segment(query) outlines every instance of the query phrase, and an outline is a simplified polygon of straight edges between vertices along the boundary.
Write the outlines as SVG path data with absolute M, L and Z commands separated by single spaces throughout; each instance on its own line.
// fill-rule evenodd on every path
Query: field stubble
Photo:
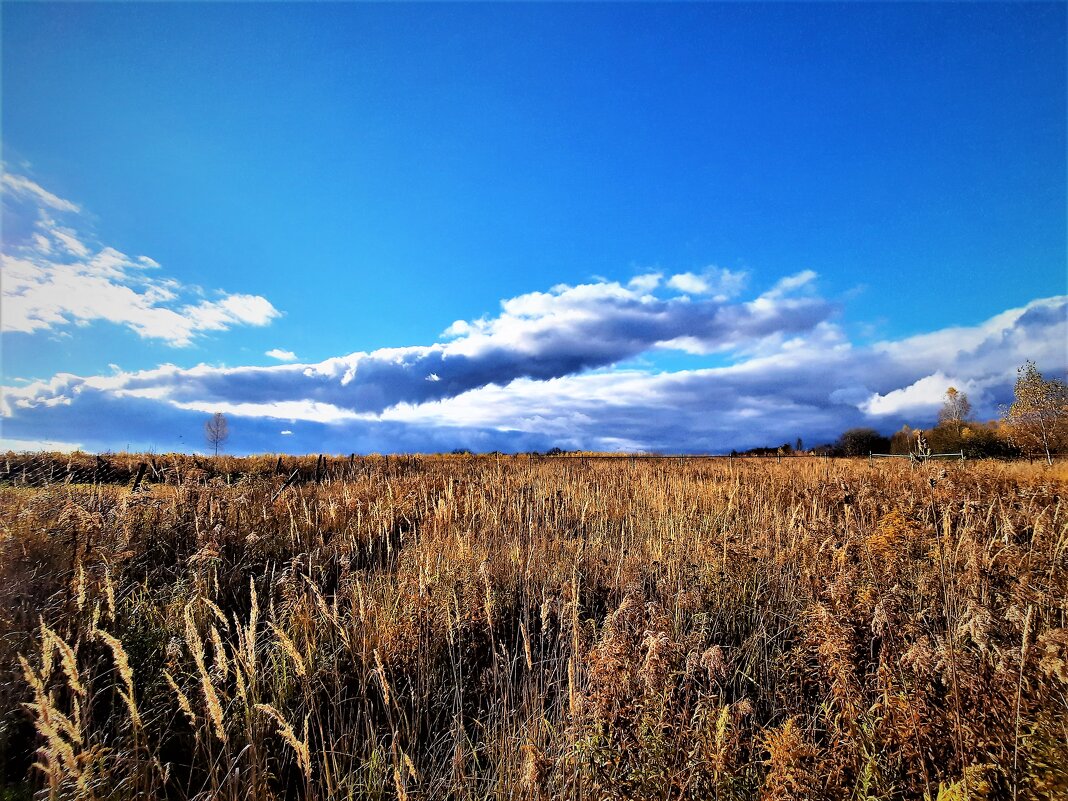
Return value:
M 1064 507 L 1065 471 L 1011 464 L 906 465 L 812 459 L 667 462 L 427 457 L 405 462 L 365 459 L 345 480 L 288 487 L 250 460 L 226 460 L 246 475 L 235 484 L 189 476 L 181 486 L 0 488 L 0 767 L 9 798 L 34 788 L 52 798 L 572 799 L 1068 799 L 1068 528 Z

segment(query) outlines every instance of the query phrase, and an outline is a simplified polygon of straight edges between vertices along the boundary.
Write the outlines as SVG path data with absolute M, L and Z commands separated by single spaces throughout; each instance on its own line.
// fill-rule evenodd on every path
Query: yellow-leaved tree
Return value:
M 1052 454 L 1068 445 L 1068 385 L 1057 379 L 1045 379 L 1034 362 L 1030 360 L 1018 369 L 1018 375 L 1015 385 L 1015 400 L 1007 410 L 1005 418 L 1014 444 L 1026 453 L 1043 453 L 1048 464 L 1052 464 Z
M 939 412 L 938 419 L 939 426 L 944 426 L 950 429 L 959 438 L 963 429 L 971 414 L 971 405 L 967 395 L 953 387 L 949 387 L 945 394 L 942 408 Z

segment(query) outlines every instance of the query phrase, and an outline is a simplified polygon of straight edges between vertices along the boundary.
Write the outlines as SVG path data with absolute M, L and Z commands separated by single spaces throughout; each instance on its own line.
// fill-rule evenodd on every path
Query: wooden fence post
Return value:
M 293 470 L 293 471 L 280 488 L 274 494 L 271 499 L 272 503 L 278 498 L 280 494 L 294 482 L 298 477 L 300 472 L 300 468 L 299 466 Z
M 141 462 L 138 467 L 137 473 L 133 485 L 132 490 L 136 492 L 139 488 L 148 466 L 146 462 Z

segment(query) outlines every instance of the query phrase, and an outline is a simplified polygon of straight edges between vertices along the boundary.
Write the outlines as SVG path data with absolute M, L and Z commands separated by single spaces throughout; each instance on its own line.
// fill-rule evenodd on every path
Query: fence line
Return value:
M 277 487 L 276 496 L 289 487 L 302 484 L 318 484 L 378 476 L 390 478 L 421 472 L 429 459 L 461 459 L 468 461 L 493 457 L 533 463 L 557 460 L 582 463 L 626 460 L 631 464 L 641 461 L 694 463 L 724 461 L 732 466 L 735 460 L 765 462 L 772 459 L 779 463 L 784 459 L 837 459 L 832 454 L 778 454 L 585 454 L 577 453 L 543 454 L 538 453 L 492 454 L 388 455 L 329 457 L 323 455 L 304 457 L 222 457 L 214 459 L 182 454 L 158 457 L 153 455 L 98 455 L 76 454 L 66 458 L 39 454 L 0 454 L 0 485 L 35 487 L 58 485 L 126 485 L 136 490 L 150 485 L 186 486 L 213 483 L 233 484 L 255 480 L 272 482 Z M 902 458 L 915 462 L 941 458 L 966 459 L 962 452 L 927 455 L 869 453 L 869 462 L 873 465 L 876 458 Z
M 918 454 L 914 453 L 904 454 L 891 454 L 869 453 L 869 463 L 872 464 L 875 458 L 899 458 L 908 459 L 912 462 L 923 462 L 942 458 L 958 460 L 964 462 L 966 458 L 963 450 L 951 453 L 938 453 Z

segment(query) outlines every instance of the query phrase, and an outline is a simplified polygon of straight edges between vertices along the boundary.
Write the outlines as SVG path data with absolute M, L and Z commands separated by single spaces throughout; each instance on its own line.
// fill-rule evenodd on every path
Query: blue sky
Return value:
M 26 4 L 2 7 L 4 214 L 3 437 L 13 447 L 49 442 L 98 449 L 200 447 L 199 422 L 214 407 L 231 415 L 231 450 L 414 450 L 545 446 L 707 451 L 831 436 L 848 425 L 927 424 L 948 382 L 966 387 L 981 413 L 994 414 L 1023 358 L 1036 358 L 1047 373 L 1064 372 L 1066 356 L 1066 8 L 1064 4 L 507 4 Z M 291 352 L 288 365 L 266 352 Z

